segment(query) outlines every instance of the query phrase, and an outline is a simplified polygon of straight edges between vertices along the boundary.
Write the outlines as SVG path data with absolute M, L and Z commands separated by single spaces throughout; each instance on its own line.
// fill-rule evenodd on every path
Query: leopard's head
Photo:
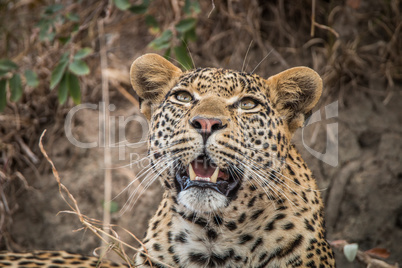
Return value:
M 168 192 L 182 205 L 191 212 L 211 212 L 224 210 L 244 188 L 245 184 L 258 188 L 269 182 L 285 164 L 291 138 L 296 129 L 301 126 L 321 95 L 322 81 L 317 73 L 307 67 L 296 67 L 265 79 L 253 74 L 213 68 L 201 68 L 184 72 L 160 56 L 153 54 L 147 54 L 134 61 L 131 68 L 130 77 L 134 89 L 142 100 L 141 110 L 150 122 L 149 147 L 149 155 L 155 172 Z

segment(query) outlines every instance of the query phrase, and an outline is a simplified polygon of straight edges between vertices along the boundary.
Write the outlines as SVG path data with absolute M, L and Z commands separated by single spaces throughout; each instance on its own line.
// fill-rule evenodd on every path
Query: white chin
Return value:
M 211 189 L 202 189 L 195 187 L 180 192 L 178 196 L 178 202 L 184 205 L 188 209 L 194 212 L 216 212 L 223 208 L 227 206 L 228 202 L 228 198 L 225 196 Z

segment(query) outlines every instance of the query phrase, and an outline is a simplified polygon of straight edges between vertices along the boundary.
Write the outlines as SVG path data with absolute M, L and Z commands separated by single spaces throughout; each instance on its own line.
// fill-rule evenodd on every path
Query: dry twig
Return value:
M 94 219 L 88 217 L 81 213 L 77 202 L 73 195 L 69 192 L 68 188 L 63 185 L 57 170 L 52 161 L 49 157 L 47 153 L 42 144 L 42 140 L 47 130 L 44 130 L 40 137 L 39 142 L 39 147 L 41 151 L 45 158 L 52 167 L 52 172 L 58 184 L 59 188 L 59 192 L 61 196 L 70 208 L 72 210 L 62 211 L 58 213 L 66 213 L 73 214 L 77 215 L 77 216 L 84 227 L 79 230 L 88 229 L 92 232 L 105 243 L 108 244 L 108 247 L 116 252 L 120 256 L 131 266 L 133 262 L 132 260 L 128 258 L 123 249 L 124 246 L 134 250 L 141 253 L 141 248 L 136 248 L 119 239 L 118 235 L 113 228 L 119 228 L 128 234 L 141 244 L 145 252 L 142 252 L 143 254 L 154 261 L 162 264 L 168 267 L 175 268 L 160 261 L 153 257 L 148 254 L 145 247 L 141 241 L 133 234 L 124 228 L 114 225 L 106 225 L 101 221 Z M 109 230 L 115 235 L 112 235 L 104 230 Z M 112 240 L 110 242 L 106 241 L 105 237 Z

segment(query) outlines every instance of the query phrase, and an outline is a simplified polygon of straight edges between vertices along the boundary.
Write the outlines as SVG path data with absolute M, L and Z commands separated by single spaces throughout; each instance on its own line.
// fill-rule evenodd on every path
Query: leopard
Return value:
M 137 255 L 135 261 L 138 266 L 151 267 L 232 267 L 335 267 L 334 255 L 326 238 L 323 203 L 314 176 L 291 141 L 296 130 L 304 125 L 321 96 L 323 85 L 321 77 L 313 70 L 307 67 L 294 67 L 265 79 L 255 74 L 219 68 L 198 68 L 185 72 L 157 54 L 147 54 L 133 61 L 130 72 L 131 84 L 142 101 L 140 110 L 150 122 L 148 153 L 153 168 L 164 189 L 163 199 L 155 215 L 151 220 L 144 240 L 142 253 Z
M 80 254 L 68 252 L 63 250 L 55 251 L 38 250 L 24 253 L 4 252 L 0 252 L 0 267 L 17 268 L 39 267 L 56 268 L 76 267 L 88 268 L 92 267 L 105 268 L 126 268 L 130 267 L 129 264 L 115 262 L 92 256 L 88 256 Z
M 315 178 L 292 142 L 292 138 L 296 131 L 306 123 L 322 94 L 323 85 L 321 77 L 313 70 L 307 67 L 293 67 L 266 78 L 253 73 L 220 68 L 198 68 L 183 71 L 162 56 L 151 53 L 138 58 L 131 64 L 130 77 L 132 86 L 141 101 L 140 110 L 149 123 L 148 144 L 149 169 L 153 172 L 148 182 L 159 180 L 163 190 L 162 201 L 150 221 L 139 251 L 134 258 L 135 267 L 178 267 L 182 268 L 231 267 L 270 268 L 293 267 L 335 267 L 334 253 L 326 239 L 323 202 Z

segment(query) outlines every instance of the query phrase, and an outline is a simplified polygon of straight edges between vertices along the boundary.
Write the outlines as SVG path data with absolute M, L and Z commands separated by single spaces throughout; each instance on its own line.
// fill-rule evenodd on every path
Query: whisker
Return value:
M 270 189 L 278 194 L 278 198 L 280 198 L 279 194 L 277 193 L 280 193 L 291 203 L 293 209 L 294 209 L 293 207 L 296 207 L 295 203 L 287 196 L 284 190 L 279 188 L 277 185 L 273 184 L 265 183 L 266 181 L 266 179 L 261 175 L 257 172 L 245 165 L 243 165 L 245 168 L 249 170 L 252 175 L 256 175 L 258 177 L 253 177 L 259 182 L 260 182 L 262 187 L 264 188 L 264 186 L 269 187 Z M 263 184 L 265 185 L 262 185 Z
M 170 162 L 166 161 L 158 163 L 158 166 L 162 164 L 163 166 L 160 168 L 158 168 L 158 172 L 152 176 L 146 177 L 145 178 L 136 188 L 130 195 L 125 205 L 124 206 L 125 210 L 121 213 L 123 213 L 134 206 L 141 196 L 158 177 L 176 160 L 170 160 Z M 138 191 L 139 193 L 136 199 L 134 201 L 134 197 L 137 195 Z M 157 165 L 153 165 L 155 166 L 150 167 L 150 169 L 152 169 Z M 142 190 L 139 192 L 140 188 Z
M 272 50 L 261 60 L 253 70 L 251 73 L 252 75 L 254 72 L 265 59 L 274 51 L 274 49 L 270 49 Z
M 252 39 L 249 45 L 245 56 L 241 70 L 241 72 L 244 72 L 244 69 L 245 63 L 247 59 L 249 51 L 253 43 L 253 41 Z

